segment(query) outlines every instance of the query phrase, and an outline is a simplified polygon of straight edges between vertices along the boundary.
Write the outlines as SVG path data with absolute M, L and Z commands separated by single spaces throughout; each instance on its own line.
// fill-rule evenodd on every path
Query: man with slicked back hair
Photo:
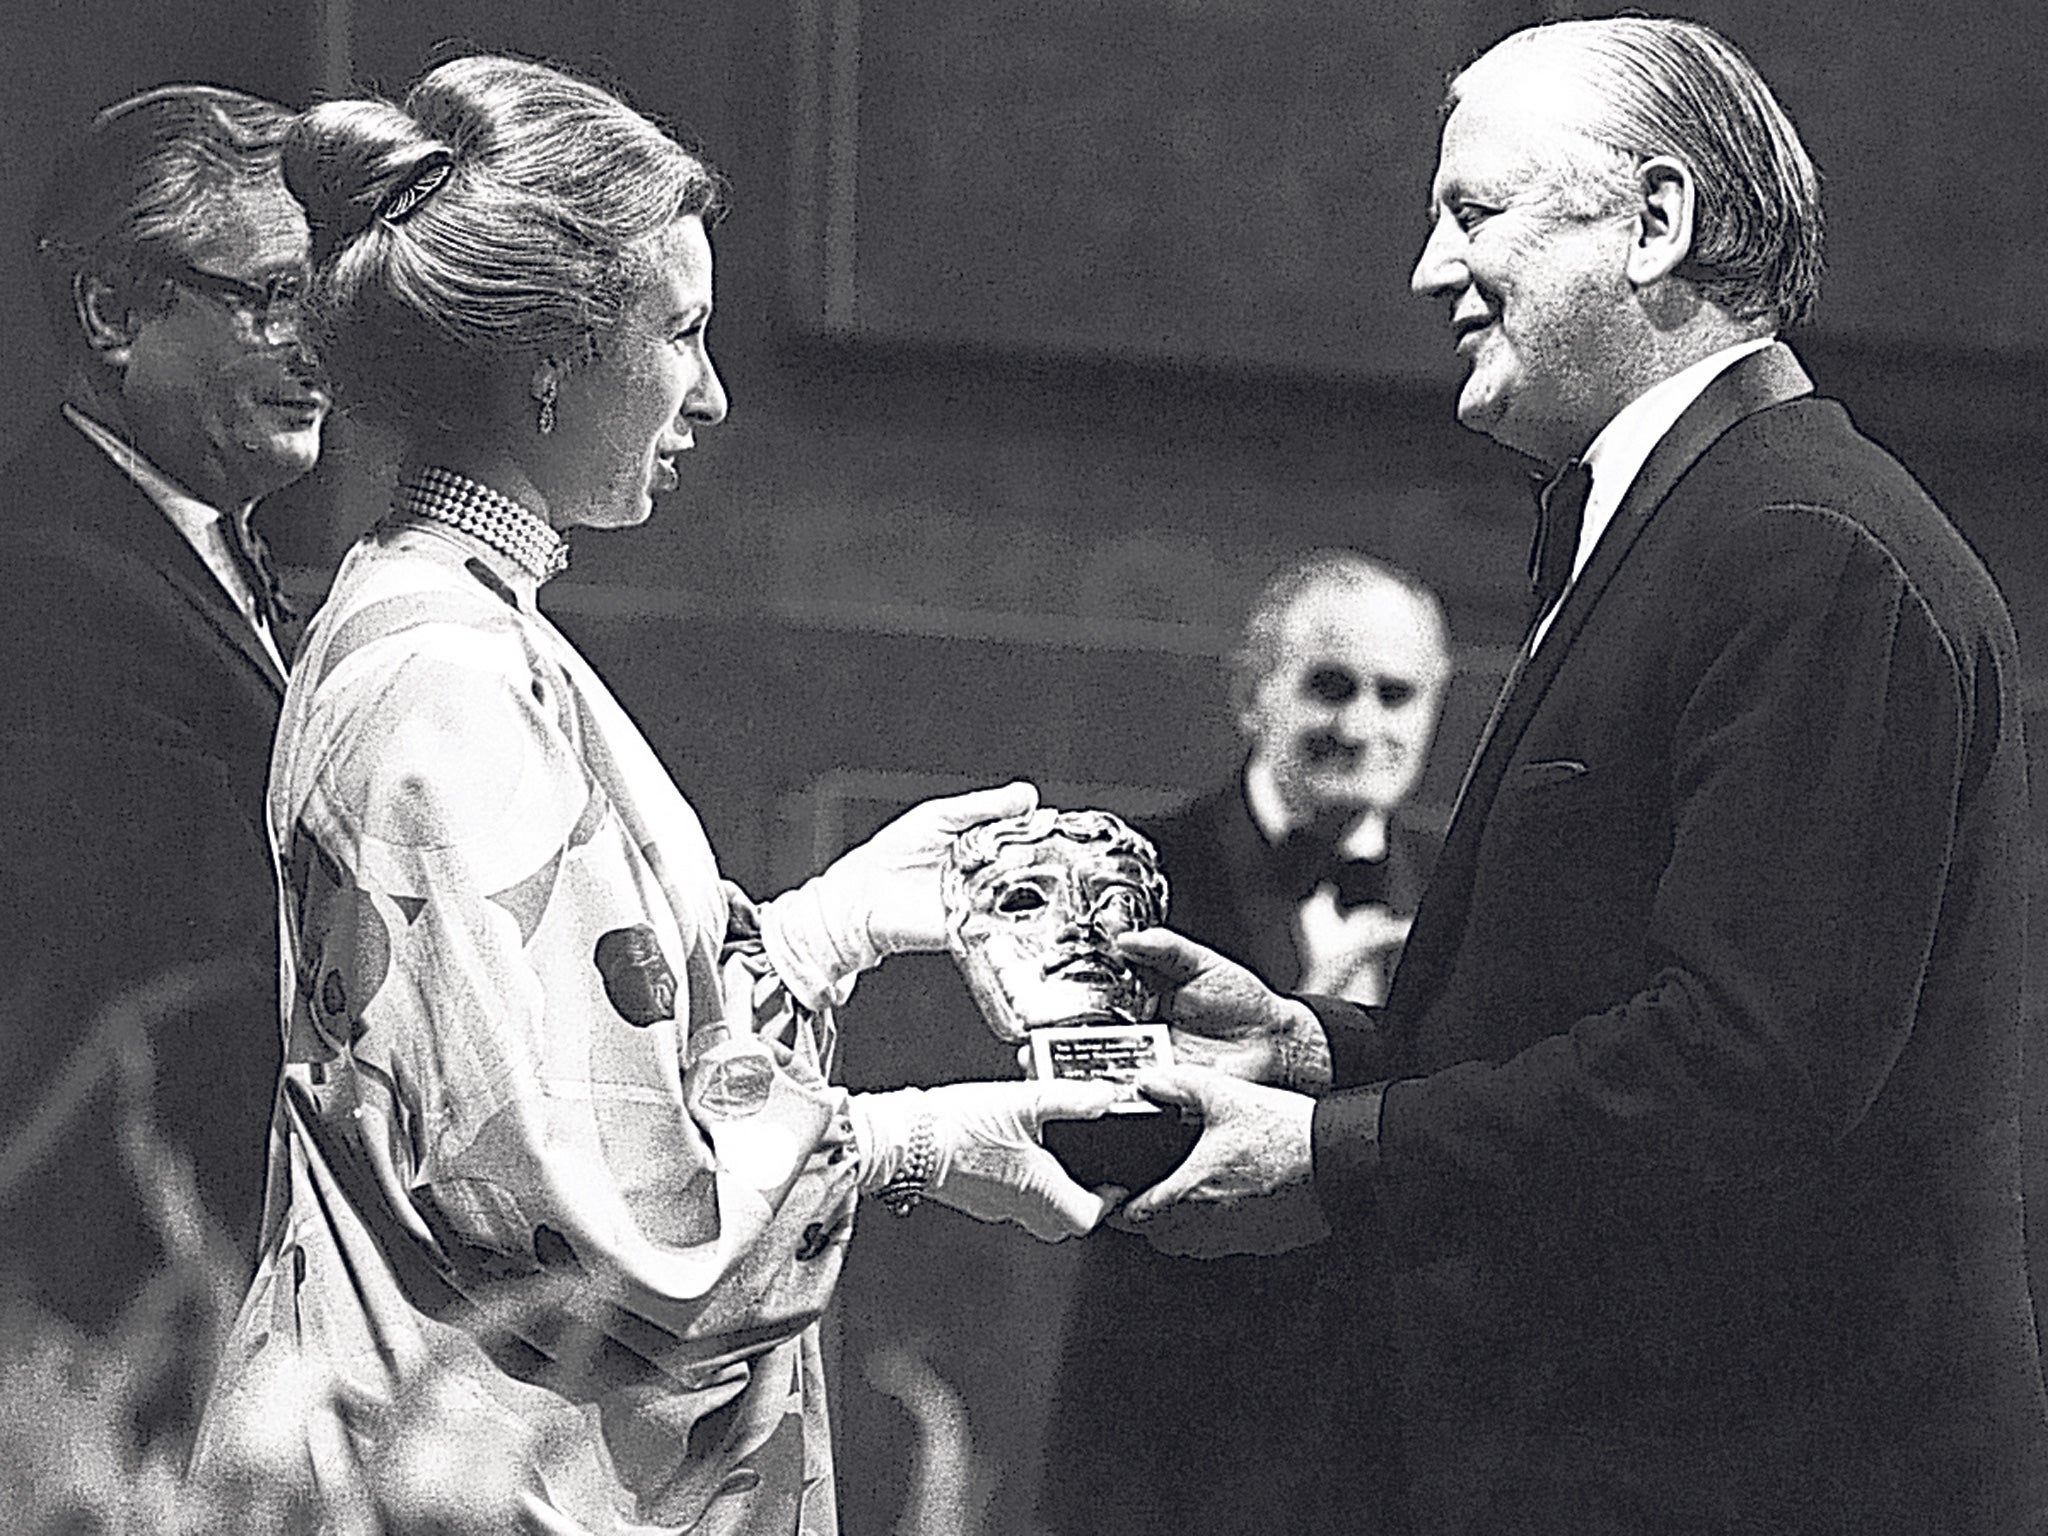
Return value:
M 1127 939 L 1179 978 L 1174 1017 L 1230 1040 L 1232 1075 L 1186 1067 L 1140 1083 L 1166 1102 L 1200 1105 L 1207 1130 L 1186 1164 L 1129 1208 L 1161 1241 L 1220 1240 L 1244 1203 L 1278 1199 L 1388 1264 L 1399 1366 L 1390 1379 L 1416 1524 L 1422 1532 L 2028 1534 L 2048 1529 L 2048 1423 L 2023 1256 L 2020 1106 L 2028 821 L 2016 642 L 2003 600 L 1978 557 L 1908 472 L 1815 388 L 1781 335 L 1811 310 L 1822 264 L 1819 178 L 1787 116 L 1750 63 L 1718 33 L 1688 21 L 1626 16 L 1534 26 L 1499 43 L 1453 81 L 1414 291 L 1442 305 L 1464 363 L 1458 419 L 1547 467 L 1528 636 L 1480 744 L 1384 1006 L 1279 999 L 1168 936 Z

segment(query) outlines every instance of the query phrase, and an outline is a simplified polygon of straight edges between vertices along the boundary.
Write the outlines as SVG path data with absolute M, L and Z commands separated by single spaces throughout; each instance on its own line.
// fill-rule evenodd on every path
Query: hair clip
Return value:
M 420 205 L 447 180 L 452 170 L 452 157 L 442 150 L 429 161 L 425 169 L 390 198 L 378 212 L 378 217 L 388 224 L 396 226 L 412 215 Z

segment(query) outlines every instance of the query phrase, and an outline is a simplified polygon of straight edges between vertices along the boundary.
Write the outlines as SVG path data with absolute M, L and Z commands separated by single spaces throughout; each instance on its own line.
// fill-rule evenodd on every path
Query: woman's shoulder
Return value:
M 437 540 L 418 548 L 372 535 L 349 553 L 295 668 L 280 731 L 278 764 L 292 805 L 322 799 L 343 821 L 373 829 L 383 842 L 404 847 L 475 847 L 466 857 L 494 870 L 529 853 L 533 837 L 563 835 L 586 811 L 590 796 L 567 686 L 538 650 L 533 622 L 464 569 L 461 547 Z
M 428 531 L 379 528 L 366 535 L 344 558 L 328 597 L 309 630 L 300 658 L 306 686 L 318 687 L 345 670 L 354 673 L 400 666 L 416 657 L 434 658 L 474 669 L 528 671 L 532 648 L 523 632 L 528 623 L 503 581 L 480 560 L 466 557 L 461 547 Z

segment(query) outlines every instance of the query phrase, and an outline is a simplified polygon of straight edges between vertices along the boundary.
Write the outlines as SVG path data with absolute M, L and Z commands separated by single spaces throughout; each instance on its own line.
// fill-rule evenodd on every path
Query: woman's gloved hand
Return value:
M 1030 813 L 1039 803 L 1034 785 L 1019 783 L 921 802 L 829 866 L 823 873 L 759 908 L 762 941 L 773 964 L 803 1002 L 814 1008 L 827 1000 L 843 1000 L 839 985 L 893 953 L 945 948 L 946 938 L 938 871 L 956 836 L 988 820 Z
M 1077 1185 L 1038 1140 L 1041 1125 L 1050 1119 L 1094 1119 L 1132 1092 L 1127 1086 L 1099 1081 L 1053 1080 L 1013 1082 L 979 1082 L 851 1095 L 849 1106 L 861 1163 L 860 1187 L 903 1215 L 925 1196 L 984 1221 L 1013 1221 L 1041 1240 L 1053 1241 L 1090 1232 L 1110 1209 L 1111 1199 Z

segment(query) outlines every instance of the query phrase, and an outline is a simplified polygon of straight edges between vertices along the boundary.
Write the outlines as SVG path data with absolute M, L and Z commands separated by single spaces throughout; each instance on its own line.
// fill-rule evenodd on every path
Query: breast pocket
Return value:
M 1592 768 L 1582 759 L 1557 756 L 1512 764 L 1504 775 L 1487 814 L 1486 847 L 1493 858 L 1504 860 L 1518 875 L 1554 890 L 1559 879 L 1582 879 L 1611 856 L 1611 821 L 1620 809 L 1613 801 L 1615 775 Z
M 1510 780 L 1515 788 L 1534 788 L 1552 784 L 1572 783 L 1585 777 L 1589 769 L 1583 761 L 1567 758 L 1558 758 L 1531 762 L 1518 765 L 1511 771 Z
M 1647 904 L 1668 848 L 1668 808 L 1653 776 L 1630 762 L 1593 763 L 1559 755 L 1511 765 L 1488 811 L 1482 845 L 1493 878 L 1525 900 L 1540 900 L 1548 910 L 1576 910 L 1614 899 L 1626 906 Z

